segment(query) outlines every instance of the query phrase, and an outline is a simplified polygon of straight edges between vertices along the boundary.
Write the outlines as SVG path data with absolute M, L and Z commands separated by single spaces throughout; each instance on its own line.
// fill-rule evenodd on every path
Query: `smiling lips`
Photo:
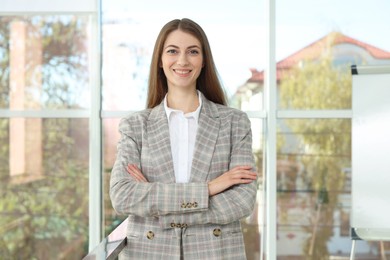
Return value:
M 189 74 L 192 70 L 188 70 L 174 69 L 174 72 L 180 75 L 180 76 L 184 76 Z

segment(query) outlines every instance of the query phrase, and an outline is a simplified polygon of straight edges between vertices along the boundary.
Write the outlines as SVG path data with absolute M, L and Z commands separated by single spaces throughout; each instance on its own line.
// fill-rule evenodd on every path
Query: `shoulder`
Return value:
M 215 103 L 209 100 L 203 96 L 203 105 L 205 109 L 204 109 L 206 114 L 210 114 L 210 116 L 214 117 L 218 117 L 222 119 L 236 118 L 247 117 L 246 113 L 238 109 L 234 108 L 224 105 Z
M 240 118 L 241 117 L 245 117 L 247 116 L 246 113 L 238 109 L 226 106 L 225 105 L 215 104 L 217 107 L 219 114 L 221 118 L 232 117 L 236 117 Z
M 223 105 L 213 103 L 214 105 L 217 109 L 219 118 L 220 118 L 221 122 L 226 122 L 224 123 L 230 122 L 232 125 L 237 124 L 246 124 L 244 125 L 250 124 L 249 119 L 246 113 L 238 109 Z
M 212 117 L 218 119 L 220 123 L 220 129 L 228 130 L 229 129 L 236 134 L 243 132 L 248 132 L 251 128 L 251 123 L 246 113 L 238 109 L 219 104 L 214 103 L 210 101 L 206 101 L 207 105 L 206 104 L 207 109 L 205 109 L 211 118 Z
M 151 113 L 152 109 L 145 109 L 143 110 L 131 113 L 121 119 L 119 126 L 119 130 L 122 131 L 129 131 L 134 130 L 136 131 L 143 128 L 148 120 Z
M 131 113 L 122 118 L 121 121 L 126 121 L 135 123 L 136 122 L 140 122 L 148 120 L 149 117 L 152 110 L 153 109 L 145 109 L 143 110 Z

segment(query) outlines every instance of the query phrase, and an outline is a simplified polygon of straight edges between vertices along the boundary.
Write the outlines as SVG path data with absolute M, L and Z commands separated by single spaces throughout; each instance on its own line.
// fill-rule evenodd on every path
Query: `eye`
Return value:
M 176 54 L 177 52 L 177 50 L 173 49 L 168 49 L 166 52 L 169 54 Z
M 195 49 L 191 49 L 193 50 L 189 50 L 189 54 L 192 55 L 198 55 L 199 54 L 199 50 Z

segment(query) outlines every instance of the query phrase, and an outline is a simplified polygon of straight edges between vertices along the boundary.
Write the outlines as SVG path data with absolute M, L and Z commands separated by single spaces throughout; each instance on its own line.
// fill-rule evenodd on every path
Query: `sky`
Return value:
M 141 43 L 152 47 L 159 31 L 166 22 L 173 19 L 187 17 L 192 19 L 202 26 L 209 38 L 215 61 L 223 83 L 230 95 L 251 76 L 250 69 L 255 68 L 261 71 L 264 67 L 266 43 L 265 0 L 199 0 L 191 2 L 186 2 L 175 0 L 166 1 L 156 0 L 102 0 L 103 20 L 116 20 L 122 23 L 136 23 L 139 29 L 133 33 L 137 35 L 123 37 L 134 37 Z M 333 31 L 338 31 L 358 40 L 390 52 L 390 0 L 276 0 L 276 55 L 277 61 L 283 59 Z

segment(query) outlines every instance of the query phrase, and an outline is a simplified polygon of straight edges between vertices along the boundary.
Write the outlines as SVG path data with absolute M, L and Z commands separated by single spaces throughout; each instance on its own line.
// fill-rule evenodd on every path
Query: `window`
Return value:
M 351 86 L 350 65 L 390 65 L 390 38 L 386 34 L 390 29 L 389 3 L 385 1 L 314 1 L 302 0 L 198 1 L 189 7 L 176 0 L 165 2 L 153 0 L 139 1 L 92 1 L 2 0 L 0 7 L 0 255 L 5 258 L 36 259 L 81 258 L 124 218 L 113 211 L 108 195 L 108 182 L 115 157 L 119 119 L 127 114 L 144 108 L 150 61 L 154 42 L 162 25 L 175 18 L 188 17 L 198 22 L 208 34 L 214 58 L 231 105 L 247 112 L 252 122 L 253 150 L 261 176 L 256 208 L 252 215 L 242 221 L 248 259 L 260 259 L 263 253 L 267 259 L 324 259 L 348 256 L 351 248 L 349 229 L 351 170 Z M 375 258 L 389 250 L 389 243 L 361 242 L 355 256 Z M 276 176 L 276 181 L 264 180 L 262 176 Z M 266 194 L 262 188 L 265 181 L 269 184 Z M 265 73 L 275 69 L 275 75 Z M 276 218 L 264 219 L 275 214 Z
M 7 259 L 19 259 L 35 258 L 39 259 L 80 258 L 85 255 L 88 249 L 88 217 L 89 147 L 89 122 L 91 70 L 90 64 L 91 54 L 91 21 L 88 15 L 34 14 L 30 15 L 8 15 L 0 16 L 0 110 L 0 162 L 0 188 L 1 192 L 0 201 L 0 254 Z

